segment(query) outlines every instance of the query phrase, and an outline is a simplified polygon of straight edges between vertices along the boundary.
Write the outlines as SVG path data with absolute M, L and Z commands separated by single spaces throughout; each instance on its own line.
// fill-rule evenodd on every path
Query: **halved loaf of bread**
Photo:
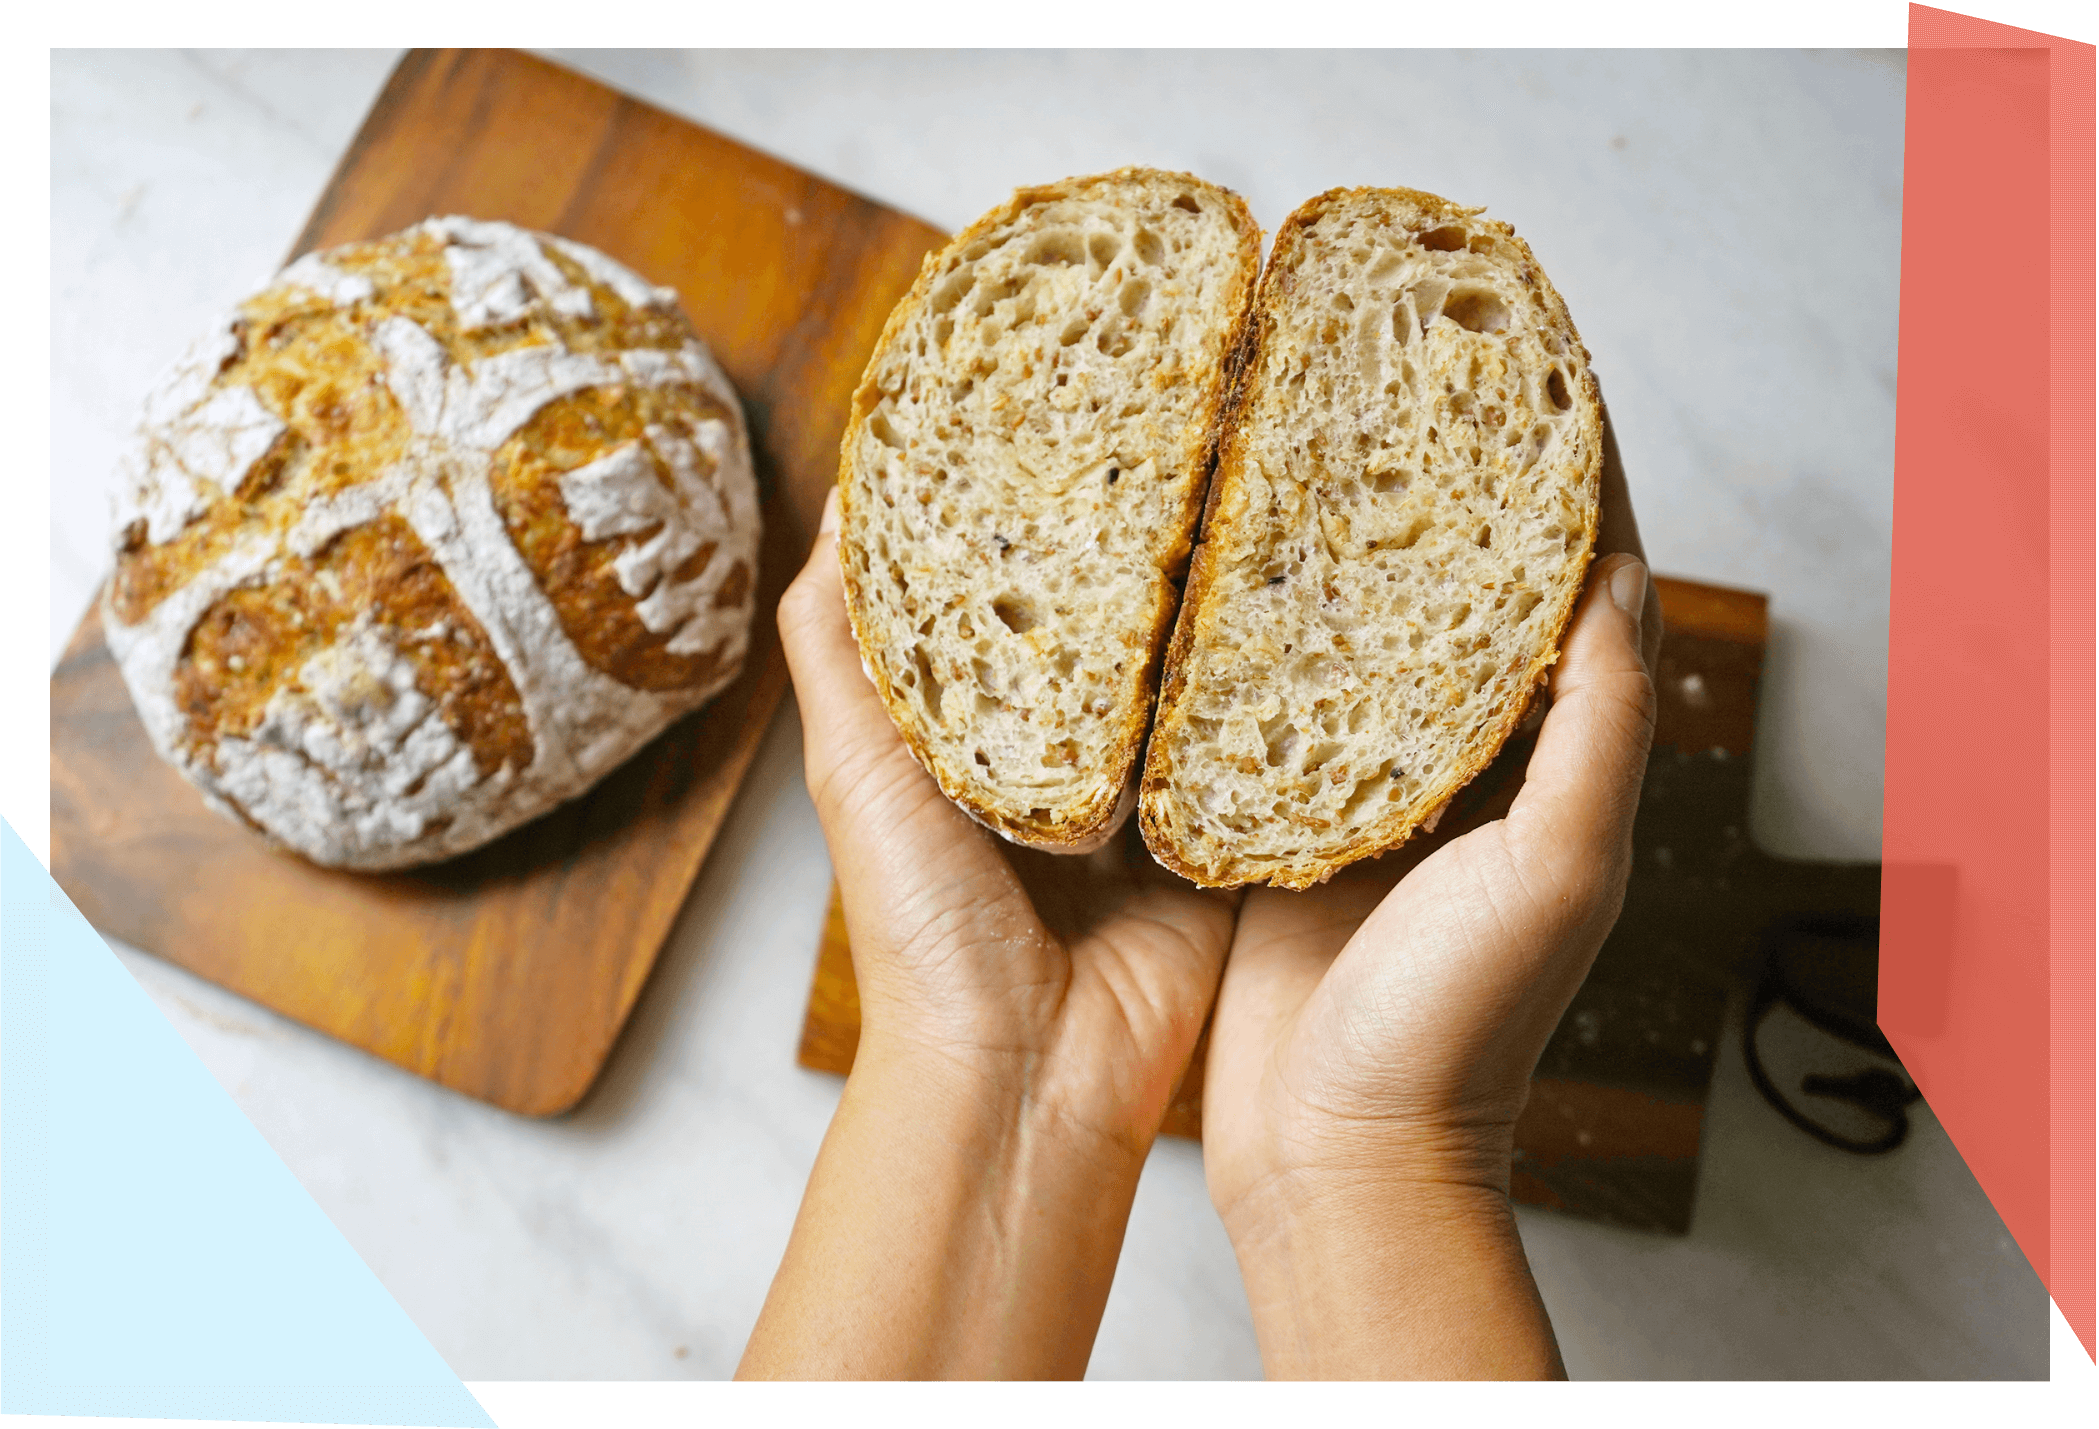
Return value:
M 1155 858 L 1201 885 L 1308 887 L 1346 864 L 1401 844 L 1493 759 L 1547 675 L 1583 581 L 1596 529 L 1602 453 L 1600 404 L 1586 353 L 1560 298 L 1512 229 L 1434 196 L 1405 189 L 1335 190 L 1303 204 L 1279 230 L 1253 318 L 1245 374 L 1228 415 L 1205 522 L 1170 651 L 1143 782 L 1141 826 Z
M 932 256 L 884 329 L 854 400 L 841 458 L 841 557 L 850 618 L 869 673 L 908 745 L 951 800 L 1014 842 L 1073 852 L 1098 844 L 1129 812 L 1164 648 L 1202 501 L 1228 374 L 1258 277 L 1260 232 L 1237 195 L 1184 174 L 1131 169 L 1020 191 Z

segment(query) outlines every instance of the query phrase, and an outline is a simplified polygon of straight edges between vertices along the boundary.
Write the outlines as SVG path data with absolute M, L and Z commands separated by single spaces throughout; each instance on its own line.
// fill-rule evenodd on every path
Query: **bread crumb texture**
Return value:
M 502 224 L 452 217 L 297 260 L 194 345 L 154 390 L 120 478 L 114 574 L 103 595 L 107 637 L 155 747 L 220 809 L 320 864 L 376 870 L 429 862 L 469 850 L 579 793 L 736 676 L 747 648 L 758 534 L 757 495 L 742 412 L 732 388 L 676 307 L 676 297 L 586 246 Z
M 1307 886 L 1349 862 L 1402 843 L 1495 755 L 1554 661 L 1593 546 L 1601 465 L 1600 410 L 1587 358 L 1562 302 L 1511 228 L 1429 195 L 1403 190 L 1350 190 L 1315 198 L 1283 225 L 1256 308 L 1254 352 L 1226 441 L 1151 744 L 1140 817 L 1155 855 L 1202 884 Z
M 909 745 L 951 798 L 986 825 L 1021 842 L 1068 849 L 1105 835 L 1126 802 L 1201 502 L 1228 366 L 1258 270 L 1259 232 L 1238 196 L 1183 174 L 1126 170 L 1019 192 L 932 257 L 890 320 L 859 388 L 842 453 L 842 557 L 853 624 L 870 673 Z

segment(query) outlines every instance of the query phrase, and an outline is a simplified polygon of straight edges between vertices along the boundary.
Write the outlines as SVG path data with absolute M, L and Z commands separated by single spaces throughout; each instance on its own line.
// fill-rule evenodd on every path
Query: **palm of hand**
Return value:
M 1001 1076 L 1025 1075 L 1049 1097 L 1076 1097 L 1067 1114 L 1104 1134 L 1136 1144 L 1149 1140 L 1209 1004 L 1231 936 L 1235 896 L 1197 890 L 1161 870 L 1145 853 L 1133 822 L 1093 855 L 1060 856 L 1009 846 L 960 817 L 916 767 L 927 789 L 923 820 L 936 827 L 911 831 L 888 846 L 904 856 L 884 860 L 883 889 L 864 919 L 880 932 L 852 937 L 867 1018 L 948 1057 L 992 1064 Z
M 1149 1144 L 1209 1005 L 1232 934 L 1236 895 L 1198 890 L 1164 872 L 1146 854 L 1133 819 L 1093 855 L 1057 856 L 1007 845 L 951 805 L 904 745 L 861 671 L 835 590 L 836 558 L 821 550 L 783 611 L 783 621 L 806 621 L 789 642 L 806 718 L 823 733 L 804 742 L 810 789 L 827 834 L 844 901 L 867 1037 L 894 1038 L 991 1072 L 1001 1085 L 1023 1084 L 1070 1119 L 1132 1147 Z
M 1206 1090 L 1210 1106 L 1227 1110 L 1205 1118 L 1206 1165 L 1220 1206 L 1230 1206 L 1272 1177 L 1310 1170 L 1391 1169 L 1393 1148 L 1408 1147 L 1424 1178 L 1489 1179 L 1524 1103 L 1530 1059 L 1559 1014 L 1560 990 L 1536 984 L 1539 956 L 1553 941 L 1543 931 L 1510 855 L 1502 822 L 1408 852 L 1394 869 L 1368 868 L 1301 894 L 1256 890 L 1242 911 L 1212 1041 Z

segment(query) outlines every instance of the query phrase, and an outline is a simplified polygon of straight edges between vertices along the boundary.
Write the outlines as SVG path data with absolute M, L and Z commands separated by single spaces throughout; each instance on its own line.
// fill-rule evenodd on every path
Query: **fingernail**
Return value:
M 828 495 L 820 519 L 818 530 L 819 535 L 835 533 L 839 524 L 839 495 L 837 486 L 833 486 Z
M 1632 620 L 1636 629 L 1640 626 L 1648 578 L 1647 568 L 1640 561 L 1633 560 L 1620 567 L 1610 577 L 1610 593 L 1613 603 Z

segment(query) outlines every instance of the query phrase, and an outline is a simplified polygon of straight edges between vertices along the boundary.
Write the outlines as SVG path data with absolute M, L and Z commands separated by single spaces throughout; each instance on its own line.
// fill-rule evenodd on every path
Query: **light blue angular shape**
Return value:
M 0 1413 L 495 1428 L 488 1416 L 3 819 L 0 823 L 0 1284 Z

